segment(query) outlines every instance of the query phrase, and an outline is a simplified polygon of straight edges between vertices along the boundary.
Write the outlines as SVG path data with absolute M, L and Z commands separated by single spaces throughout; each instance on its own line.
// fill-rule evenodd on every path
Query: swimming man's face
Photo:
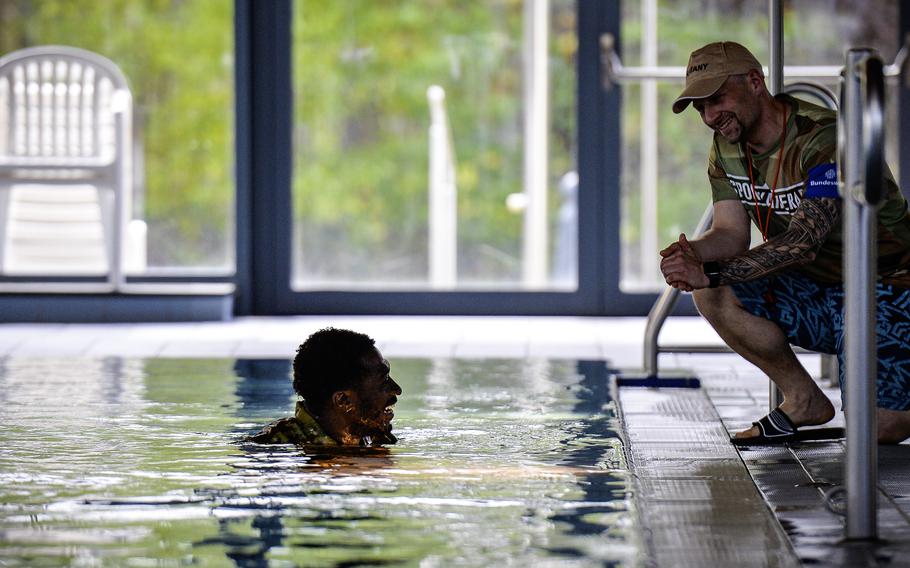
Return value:
M 374 349 L 363 358 L 365 373 L 360 383 L 353 393 L 355 406 L 353 430 L 362 436 L 369 436 L 374 444 L 389 443 L 395 443 L 396 439 L 391 433 L 392 428 L 393 408 L 397 401 L 397 396 L 403 392 L 400 387 L 390 376 L 390 367 L 388 363 L 377 350 Z

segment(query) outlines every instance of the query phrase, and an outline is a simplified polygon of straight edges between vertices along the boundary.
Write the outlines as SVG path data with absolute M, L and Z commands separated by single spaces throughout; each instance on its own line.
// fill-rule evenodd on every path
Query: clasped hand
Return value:
M 677 242 L 671 244 L 659 252 L 662 258 L 660 264 L 661 271 L 668 285 L 681 290 L 690 292 L 695 289 L 706 288 L 709 284 L 709 280 L 703 269 L 703 261 L 701 257 L 683 233 Z

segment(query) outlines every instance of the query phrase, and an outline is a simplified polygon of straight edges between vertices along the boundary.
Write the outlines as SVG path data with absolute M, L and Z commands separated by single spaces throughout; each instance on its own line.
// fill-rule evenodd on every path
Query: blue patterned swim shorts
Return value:
M 790 271 L 750 282 L 730 285 L 733 291 L 748 312 L 776 323 L 785 333 L 790 343 L 812 351 L 837 355 L 840 372 L 842 400 L 845 385 L 844 374 L 844 291 L 841 285 L 823 285 L 798 273 Z M 904 411 L 910 409 L 910 289 L 878 283 L 876 287 L 878 321 L 876 331 L 878 350 L 877 403 L 879 408 Z

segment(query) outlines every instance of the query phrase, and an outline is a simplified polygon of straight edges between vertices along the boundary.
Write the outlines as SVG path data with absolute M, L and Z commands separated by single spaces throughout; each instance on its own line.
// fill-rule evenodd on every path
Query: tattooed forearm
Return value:
M 790 267 L 807 263 L 813 261 L 816 253 L 839 218 L 841 210 L 840 201 L 832 198 L 804 199 L 793 214 L 788 228 L 785 232 L 770 238 L 767 242 L 740 255 L 718 262 L 718 279 L 720 285 L 753 280 Z

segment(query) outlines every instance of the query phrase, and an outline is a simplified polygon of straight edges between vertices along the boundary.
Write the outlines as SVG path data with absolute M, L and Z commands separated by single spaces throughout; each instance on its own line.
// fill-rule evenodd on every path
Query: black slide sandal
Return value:
M 761 435 L 745 438 L 739 438 L 731 437 L 731 444 L 738 446 L 763 445 L 774 445 L 792 442 L 814 440 L 826 440 L 839 439 L 845 436 L 844 428 L 831 427 L 823 428 L 808 428 L 800 430 L 795 426 L 790 418 L 781 410 L 777 408 L 758 421 L 753 423 L 761 431 Z

